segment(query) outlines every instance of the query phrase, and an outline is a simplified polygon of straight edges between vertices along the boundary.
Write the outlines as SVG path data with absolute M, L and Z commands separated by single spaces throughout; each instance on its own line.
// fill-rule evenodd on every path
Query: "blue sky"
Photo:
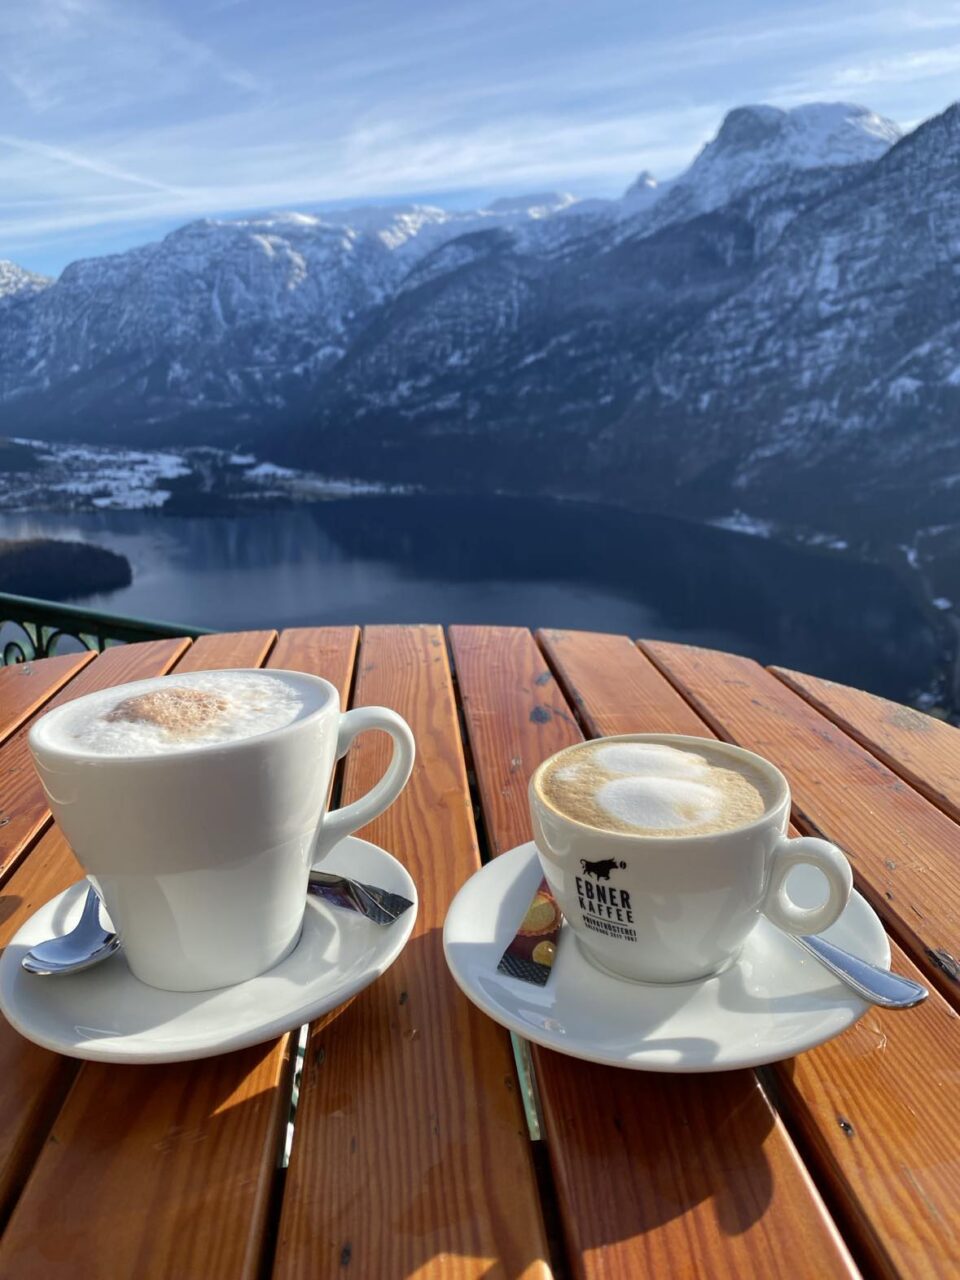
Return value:
M 196 216 L 398 198 L 466 205 L 500 194 L 559 188 L 582 194 L 618 194 L 643 167 L 663 178 L 685 166 L 731 106 L 762 100 L 784 106 L 815 99 L 861 102 L 909 127 L 960 96 L 960 3 L 795 3 L 791 0 L 673 0 L 446 0 L 6 0 L 0 6 L 0 255 L 53 275 L 75 257 L 111 252 L 154 238 Z

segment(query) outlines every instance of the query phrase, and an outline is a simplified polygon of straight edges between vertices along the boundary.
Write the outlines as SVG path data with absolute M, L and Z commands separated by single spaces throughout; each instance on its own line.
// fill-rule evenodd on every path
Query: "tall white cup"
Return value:
M 791 800 L 786 778 L 768 760 L 728 744 L 682 735 L 638 734 L 604 739 L 607 743 L 628 742 L 655 743 L 698 751 L 722 767 L 736 770 L 738 765 L 765 777 L 770 800 L 761 817 L 732 829 L 699 835 L 658 836 L 599 829 L 559 812 L 543 797 L 538 782 L 549 761 L 543 762 L 530 779 L 529 796 L 535 841 L 545 877 L 584 954 L 595 964 L 617 976 L 654 983 L 674 983 L 703 978 L 729 965 L 762 914 L 783 930 L 796 934 L 817 934 L 830 926 L 840 915 L 852 890 L 852 873 L 844 854 L 834 845 L 819 838 L 787 838 Z M 813 865 L 823 876 L 826 897 L 821 905 L 807 909 L 790 900 L 786 881 L 792 868 L 803 863 Z
M 384 707 L 365 707 L 341 713 L 337 688 L 323 679 L 302 672 L 264 672 L 302 689 L 314 710 L 284 727 L 253 736 L 146 756 L 103 755 L 72 745 L 68 734 L 57 735 L 58 723 L 101 694 L 87 695 L 41 717 L 30 731 L 29 746 L 54 817 L 107 907 L 134 975 L 153 987 L 183 991 L 206 990 L 242 982 L 272 967 L 292 951 L 298 940 L 305 909 L 308 871 L 339 841 L 377 816 L 395 800 L 411 773 L 415 751 L 413 735 L 401 716 Z M 326 811 L 333 768 L 361 731 L 385 730 L 393 739 L 393 755 L 385 774 L 365 796 L 344 808 Z M 156 680 L 123 686 L 127 698 L 157 685 Z

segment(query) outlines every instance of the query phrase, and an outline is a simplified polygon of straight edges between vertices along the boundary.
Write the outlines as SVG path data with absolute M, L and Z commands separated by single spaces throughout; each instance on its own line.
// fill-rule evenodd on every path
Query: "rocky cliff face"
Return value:
M 769 491 L 771 507 L 788 497 L 795 512 L 813 495 L 820 506 L 842 503 L 840 522 L 859 512 L 875 526 L 931 524 L 956 515 L 960 484 L 960 208 L 960 106 L 955 106 L 905 138 L 874 164 L 857 168 L 851 180 L 824 194 L 787 226 L 779 240 L 759 259 L 749 281 L 656 356 L 646 383 L 607 437 L 623 465 L 632 454 L 653 447 L 678 484 L 713 467 L 725 467 L 732 489 L 756 495 Z M 676 432 L 682 428 L 683 447 L 676 449 Z
M 72 265 L 55 284 L 0 265 L 0 399 L 5 429 L 155 443 L 172 439 L 245 441 L 283 461 L 380 479 L 585 493 L 706 513 L 738 507 L 804 516 L 873 528 L 891 507 L 902 522 L 948 517 L 960 488 L 957 417 L 960 388 L 960 107 L 954 107 L 901 140 L 895 126 L 861 107 L 812 103 L 788 112 L 768 107 L 737 108 L 684 174 L 661 185 L 644 173 L 620 200 L 587 200 L 542 193 L 467 214 L 415 206 L 193 224 L 139 251 Z

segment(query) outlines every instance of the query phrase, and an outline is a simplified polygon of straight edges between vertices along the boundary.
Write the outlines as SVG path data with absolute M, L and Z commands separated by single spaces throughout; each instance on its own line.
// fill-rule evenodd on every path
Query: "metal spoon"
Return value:
M 66 934 L 38 943 L 21 958 L 21 967 L 28 972 L 40 976 L 63 975 L 81 971 L 99 963 L 121 946 L 118 934 L 102 929 L 99 918 L 100 898 L 91 884 L 88 889 L 82 913 L 77 925 Z M 308 893 L 328 899 L 328 890 L 338 888 L 358 912 L 380 925 L 389 925 L 412 904 L 401 896 L 337 875 L 312 869 L 308 881 Z
M 73 929 L 66 934 L 40 942 L 21 958 L 21 967 L 30 973 L 45 976 L 77 972 L 95 965 L 113 953 L 121 945 L 117 933 L 103 929 L 99 919 L 100 899 L 94 887 L 90 884 L 79 921 Z
M 918 983 L 868 962 L 838 947 L 821 936 L 804 936 L 792 935 L 798 944 L 815 957 L 817 961 L 864 999 L 874 1004 L 891 1009 L 903 1009 L 913 1007 L 927 998 L 928 990 Z

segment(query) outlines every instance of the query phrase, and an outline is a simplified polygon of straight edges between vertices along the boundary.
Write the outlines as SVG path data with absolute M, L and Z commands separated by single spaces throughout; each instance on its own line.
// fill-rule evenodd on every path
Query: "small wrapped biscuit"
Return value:
M 518 936 L 531 937 L 552 933 L 556 928 L 559 918 L 559 909 L 549 890 L 545 892 L 538 890 L 530 905 L 518 931 Z
M 549 977 L 557 951 L 557 941 L 562 923 L 562 914 L 546 881 L 542 880 L 533 897 L 516 934 L 500 959 L 498 971 L 540 986 L 545 985 Z

